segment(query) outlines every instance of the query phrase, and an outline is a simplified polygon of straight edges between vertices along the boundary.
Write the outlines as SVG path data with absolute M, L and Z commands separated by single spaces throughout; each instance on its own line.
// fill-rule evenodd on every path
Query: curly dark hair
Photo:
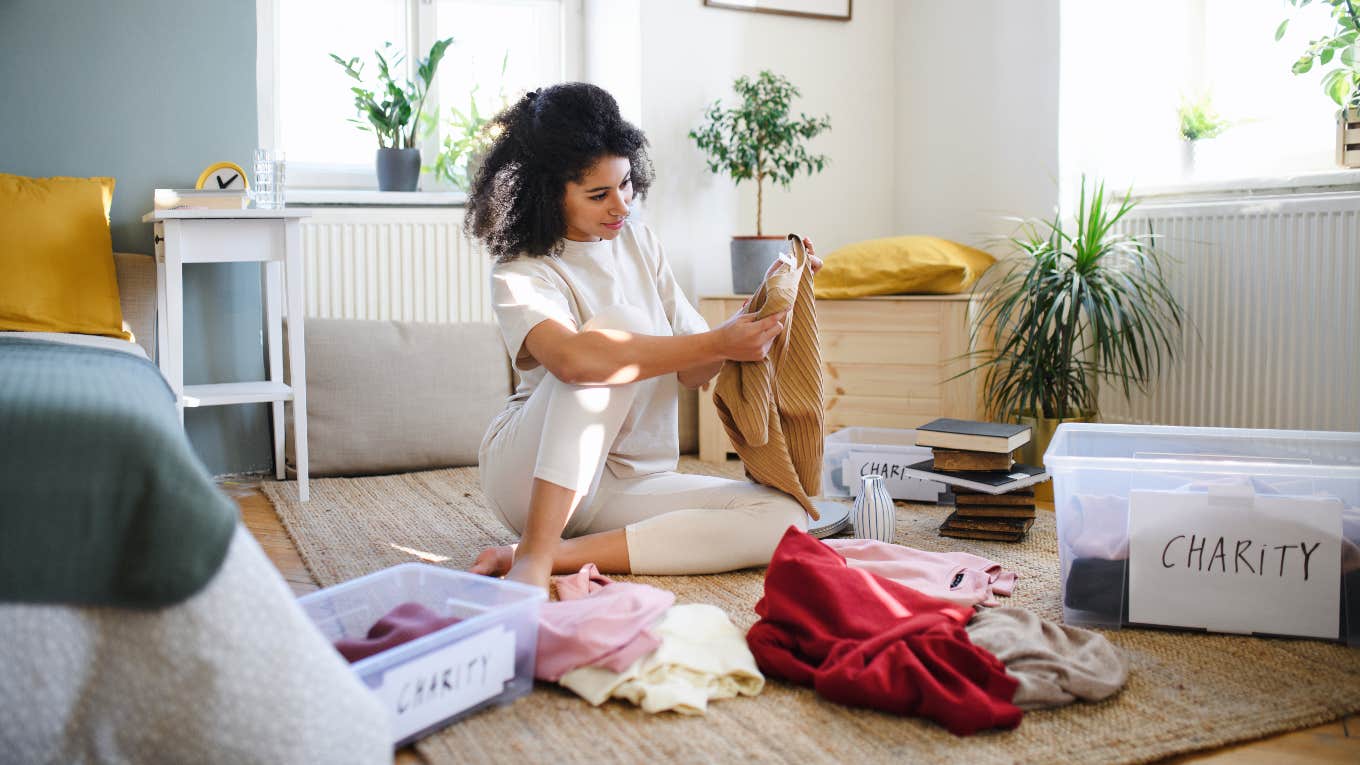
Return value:
M 509 261 L 520 255 L 541 256 L 559 254 L 567 230 L 562 208 L 566 182 L 579 180 L 603 156 L 620 156 L 629 159 L 634 197 L 644 197 L 653 179 L 652 168 L 645 149 L 647 142 L 643 132 L 622 118 L 616 101 L 605 89 L 586 83 L 564 83 L 529 92 L 494 118 L 490 128 L 497 135 L 471 185 L 464 223 L 465 232 L 483 242 L 498 261 Z

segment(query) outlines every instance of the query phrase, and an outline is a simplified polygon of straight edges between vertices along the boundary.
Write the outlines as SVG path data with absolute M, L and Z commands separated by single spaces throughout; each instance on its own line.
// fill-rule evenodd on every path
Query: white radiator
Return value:
M 1145 232 L 1150 220 L 1163 248 L 1179 261 L 1171 266 L 1170 281 L 1190 320 L 1184 339 L 1184 356 L 1167 368 L 1146 397 L 1136 393 L 1128 403 L 1112 383 L 1103 383 L 1099 405 L 1105 421 L 1179 425 L 1360 431 L 1360 192 L 1244 198 L 1201 202 L 1139 204 L 1125 230 Z
M 412 209 L 316 208 L 302 224 L 302 243 L 307 277 L 306 308 L 308 317 L 378 319 L 432 322 L 494 321 L 489 300 L 488 273 L 492 264 L 484 249 L 462 234 L 463 208 L 426 208 Z

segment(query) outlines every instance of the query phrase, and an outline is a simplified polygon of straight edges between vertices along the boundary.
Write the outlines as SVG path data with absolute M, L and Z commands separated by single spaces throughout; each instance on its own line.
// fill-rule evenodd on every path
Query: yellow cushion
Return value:
M 845 246 L 828 255 L 815 280 L 815 296 L 820 299 L 844 299 L 877 295 L 910 293 L 951 294 L 967 290 L 996 259 L 987 253 L 952 241 L 930 236 L 901 236 L 865 241 Z
M 123 328 L 109 226 L 109 212 L 114 186 L 113 178 L 31 178 L 0 173 L 0 330 L 64 332 L 132 338 Z

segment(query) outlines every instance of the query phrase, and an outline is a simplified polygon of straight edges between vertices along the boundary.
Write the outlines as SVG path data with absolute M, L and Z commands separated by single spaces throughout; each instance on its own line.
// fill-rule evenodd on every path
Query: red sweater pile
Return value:
M 1010 703 L 1018 684 L 992 654 L 972 644 L 963 627 L 973 612 L 861 570 L 849 568 L 843 558 L 825 544 L 791 527 L 774 553 L 765 578 L 765 595 L 755 607 L 760 618 L 746 638 L 762 672 L 810 687 L 834 702 L 936 720 L 958 736 L 990 728 L 1015 728 L 1023 712 Z

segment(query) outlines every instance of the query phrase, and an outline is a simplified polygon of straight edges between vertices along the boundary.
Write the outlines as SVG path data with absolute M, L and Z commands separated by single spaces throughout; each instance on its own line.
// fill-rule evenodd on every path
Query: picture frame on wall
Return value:
M 852 12 L 852 0 L 704 0 L 704 6 L 773 14 L 844 21 L 850 21 Z

